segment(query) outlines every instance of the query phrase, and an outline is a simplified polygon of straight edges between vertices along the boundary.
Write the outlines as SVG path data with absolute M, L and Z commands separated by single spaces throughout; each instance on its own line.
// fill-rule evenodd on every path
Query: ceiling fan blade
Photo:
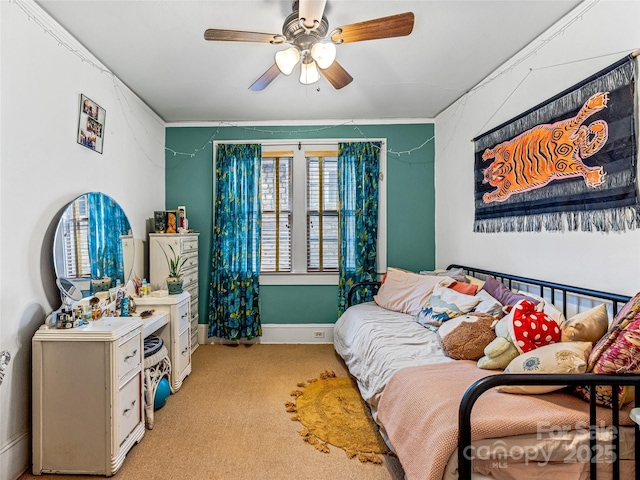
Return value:
M 345 43 L 387 38 L 404 36 L 408 35 L 412 32 L 414 24 L 414 14 L 410 12 L 394 15 L 348 25 L 340 27 L 341 32 L 332 36 L 332 41 Z
M 271 43 L 282 43 L 282 40 L 278 40 L 279 35 L 265 33 L 233 30 L 215 29 L 207 29 L 204 34 L 204 39 L 211 41 L 237 41 L 248 42 Z
M 320 70 L 327 80 L 333 85 L 335 89 L 340 89 L 347 85 L 353 81 L 353 77 L 335 60 L 327 69 L 320 69 Z
M 326 0 L 299 0 L 299 19 L 305 19 L 304 24 L 306 27 L 311 28 L 314 26 L 314 22 L 320 23 L 326 6 Z
M 278 66 L 274 63 L 264 74 L 249 87 L 250 90 L 255 91 L 260 91 L 265 89 L 280 73 Z

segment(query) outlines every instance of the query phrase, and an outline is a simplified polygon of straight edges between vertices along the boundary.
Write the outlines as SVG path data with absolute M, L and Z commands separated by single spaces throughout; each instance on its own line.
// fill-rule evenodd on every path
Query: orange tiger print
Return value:
M 495 159 L 483 172 L 483 183 L 488 183 L 496 189 L 483 195 L 484 202 L 504 201 L 513 194 L 540 188 L 556 179 L 583 176 L 587 187 L 597 187 L 603 183 L 606 174 L 601 167 L 589 167 L 584 164 L 582 159 L 597 153 L 604 145 L 608 139 L 608 124 L 603 120 L 596 120 L 588 126 L 581 125 L 588 117 L 605 108 L 608 102 L 608 92 L 597 92 L 586 101 L 576 116 L 556 123 L 538 125 L 508 141 L 501 143 L 492 149 L 486 149 L 482 156 L 483 160 Z

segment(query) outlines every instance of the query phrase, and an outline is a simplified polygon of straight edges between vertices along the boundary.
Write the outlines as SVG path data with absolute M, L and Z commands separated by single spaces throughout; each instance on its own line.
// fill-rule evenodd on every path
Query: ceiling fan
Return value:
M 347 25 L 329 31 L 329 23 L 324 14 L 326 0 L 292 0 L 292 13 L 285 19 L 282 29 L 282 34 L 275 34 L 223 29 L 207 29 L 204 34 L 205 41 L 234 41 L 268 43 L 279 45 L 290 44 L 290 47 L 275 54 L 275 63 L 257 80 L 248 89 L 255 91 L 263 90 L 281 73 L 289 75 L 297 64 L 301 64 L 300 83 L 311 84 L 318 81 L 321 73 L 338 90 L 349 84 L 354 79 L 336 60 L 336 45 L 345 43 L 405 36 L 412 32 L 414 23 L 414 14 L 410 12 L 384 17 Z

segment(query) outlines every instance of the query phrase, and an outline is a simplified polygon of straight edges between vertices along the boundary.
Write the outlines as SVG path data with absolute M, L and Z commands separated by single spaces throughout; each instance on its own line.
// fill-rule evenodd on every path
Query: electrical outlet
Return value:
M 314 331 L 313 334 L 314 338 L 324 338 L 325 336 L 325 335 L 324 331 Z

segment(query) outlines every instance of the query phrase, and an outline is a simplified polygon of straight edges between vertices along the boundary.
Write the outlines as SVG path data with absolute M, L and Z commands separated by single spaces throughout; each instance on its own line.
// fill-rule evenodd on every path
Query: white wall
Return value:
M 0 1 L 1 44 L 0 209 L 0 350 L 9 350 L 12 356 L 0 392 L 0 479 L 15 479 L 30 463 L 31 338 L 48 313 L 60 305 L 51 273 L 51 253 L 52 221 L 69 201 L 85 191 L 102 191 L 117 200 L 129 216 L 135 238 L 145 238 L 147 220 L 155 210 L 164 209 L 164 122 L 108 72 L 104 73 L 90 64 L 92 57 L 35 4 L 30 1 L 17 3 Z M 104 153 L 100 155 L 77 143 L 79 97 L 81 92 L 106 109 Z M 84 61 L 66 47 L 77 48 Z
M 456 263 L 629 295 L 640 290 L 640 230 L 620 233 L 571 232 L 559 233 L 474 233 L 474 185 L 473 181 L 474 147 L 471 139 L 525 111 L 640 48 L 640 1 L 591 1 L 584 3 L 486 79 L 484 85 L 466 95 L 436 118 L 436 240 L 437 266 L 443 267 L 451 263 Z

